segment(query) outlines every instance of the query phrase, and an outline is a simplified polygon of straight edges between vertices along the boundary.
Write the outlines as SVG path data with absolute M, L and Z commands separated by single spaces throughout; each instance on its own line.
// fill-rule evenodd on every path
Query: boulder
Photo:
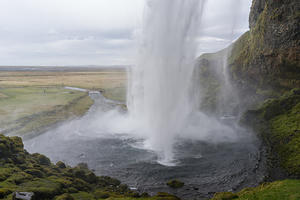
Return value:
M 34 193 L 32 192 L 14 192 L 13 195 L 13 200 L 32 200 L 34 196 Z

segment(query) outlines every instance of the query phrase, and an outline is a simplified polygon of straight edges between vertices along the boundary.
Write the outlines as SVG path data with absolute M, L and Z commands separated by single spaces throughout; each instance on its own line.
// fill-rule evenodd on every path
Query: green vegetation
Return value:
M 93 103 L 93 102 L 86 92 L 74 91 L 65 89 L 61 87 L 8 87 L 6 88 L 0 88 L 0 126 L 3 133 L 25 136 L 28 137 L 33 134 L 37 134 L 49 126 L 64 120 L 83 115 Z
M 175 189 L 180 188 L 184 186 L 184 182 L 178 181 L 180 180 L 172 180 L 168 182 L 167 181 L 167 185 L 170 187 Z
M 112 88 L 119 87 L 126 85 L 127 76 L 125 70 L 110 70 L 96 69 L 93 71 L 76 71 L 76 68 L 72 68 L 73 71 L 1 71 L 0 78 L 2 87 L 11 87 L 38 86 L 69 86 L 83 88 L 93 90 L 104 90 L 108 88 Z
M 297 55 L 299 52 L 298 46 L 299 40 L 294 34 L 294 29 L 297 29 L 297 19 L 285 20 L 294 15 L 296 11 L 291 12 L 287 12 L 288 7 L 292 7 L 295 2 L 291 1 L 286 4 L 277 4 L 266 1 L 261 11 L 258 15 L 256 22 L 251 28 L 249 32 L 247 32 L 236 41 L 232 46 L 232 52 L 230 57 L 229 55 L 229 65 L 234 81 L 243 81 L 247 86 L 255 91 L 260 90 L 265 90 L 272 94 L 277 93 L 279 95 L 295 87 L 300 87 L 300 83 L 298 78 L 300 70 Z M 283 34 L 276 34 L 276 32 L 280 32 Z
M 69 199 L 88 200 L 106 199 L 113 200 L 132 200 L 136 199 L 145 200 L 178 200 L 178 198 L 172 195 L 165 193 L 159 193 L 155 196 L 151 197 L 147 194 L 139 194 L 129 189 L 127 185 L 121 184 L 119 180 L 104 176 L 98 177 L 93 172 L 88 169 L 86 164 L 80 164 L 73 168 L 66 166 L 63 162 L 59 162 L 54 166 L 47 157 L 38 153 L 30 154 L 23 149 L 23 144 L 21 138 L 17 137 L 6 137 L 0 134 L 0 198 L 9 200 L 12 199 L 12 193 L 16 191 L 22 192 L 34 192 L 34 199 L 42 200 L 47 199 L 65 200 Z
M 240 97 L 240 103 L 241 107 L 249 109 L 242 118 L 242 122 L 255 130 L 263 140 L 268 150 L 268 166 L 271 171 L 274 169 L 283 169 L 285 177 L 300 178 L 300 82 L 299 77 L 300 73 L 299 54 L 299 11 L 297 10 L 298 2 L 294 0 L 280 4 L 275 1 L 257 0 L 253 2 L 250 15 L 250 30 L 243 35 L 226 50 L 231 49 L 231 53 L 228 57 L 228 64 L 229 74 L 232 84 L 236 90 Z M 237 193 L 228 192 L 215 194 L 213 200 L 241 199 L 254 200 L 300 199 L 300 180 L 291 180 L 290 179 L 263 184 L 257 187 L 245 189 Z M 210 112 L 214 113 L 216 109 L 221 84 L 217 76 L 220 72 L 222 67 L 221 63 L 224 56 L 225 49 L 213 54 L 204 54 L 199 59 L 200 76 L 204 81 L 200 82 L 200 87 L 204 88 L 205 97 L 202 102 L 201 108 Z M 272 173 L 270 179 L 273 180 Z
M 125 92 L 127 81 L 127 72 L 123 70 L 96 69 L 92 71 L 76 71 L 76 67 L 71 71 L 5 71 L 0 74 L 1 87 L 33 87 L 59 87 L 68 86 L 82 88 L 92 90 L 102 91 L 108 94 L 107 96 L 115 100 L 120 100 L 124 102 L 126 99 L 124 94 Z M 116 88 L 117 92 L 112 91 Z M 115 98 L 114 94 L 118 94 Z
M 277 155 L 280 165 L 289 175 L 300 177 L 300 89 L 295 89 L 281 97 L 277 99 L 266 100 L 263 105 L 259 108 L 255 110 L 248 111 L 244 116 L 244 121 L 246 122 L 256 129 L 259 134 L 270 148 L 274 155 Z
M 122 102 L 125 102 L 126 100 L 126 98 L 127 92 L 125 87 L 117 87 L 113 88 L 105 89 L 102 94 L 107 98 L 110 99 Z
M 201 66 L 198 73 L 200 77 L 198 81 L 201 92 L 202 93 L 201 100 L 200 110 L 204 111 L 208 113 L 215 113 L 217 110 L 217 102 L 218 96 L 221 90 L 221 86 L 222 84 L 218 77 L 216 70 L 217 70 L 214 66 L 214 64 L 218 61 L 208 60 L 211 62 L 206 62 L 208 58 L 211 59 L 208 55 L 210 54 L 204 54 L 203 57 L 201 55 L 201 59 L 206 59 L 202 61 Z M 214 56 L 221 57 L 221 56 L 218 51 L 218 53 L 213 54 Z
M 285 200 L 283 199 L 295 200 L 300 199 L 300 180 L 285 180 L 281 181 L 277 181 L 270 183 L 266 183 L 254 188 L 247 188 L 237 193 L 233 193 L 229 192 L 219 193 L 215 194 L 212 200 L 267 200 Z
M 299 73 L 300 75 L 299 52 L 299 19 L 298 21 L 299 12 L 296 8 L 298 4 L 295 0 L 286 2 L 285 4 L 279 4 L 274 1 L 256 0 L 253 4 L 250 15 L 250 31 L 245 33 L 235 42 L 229 47 L 216 53 L 203 55 L 199 58 L 200 68 L 209 68 L 209 77 L 204 72 L 202 77 L 207 80 L 201 83 L 204 88 L 208 88 L 209 92 L 205 92 L 205 97 L 202 103 L 204 108 L 208 108 L 213 111 L 216 106 L 216 98 L 219 88 L 218 81 L 214 74 L 222 72 L 222 61 L 225 50 L 232 50 L 228 57 L 228 65 L 229 75 L 233 85 L 241 97 L 241 104 L 245 107 L 251 107 L 256 105 L 266 99 L 279 97 L 286 92 L 294 88 L 300 88 Z
M 44 132 L 50 126 L 66 120 L 81 116 L 88 110 L 93 103 L 87 92 L 84 92 L 64 89 L 64 86 L 76 87 L 94 90 L 102 91 L 104 96 L 111 99 L 125 102 L 126 96 L 126 72 L 123 70 L 106 70 L 96 69 L 93 71 L 77 71 L 72 71 L 1 71 L 0 76 L 0 131 L 5 134 L 14 135 L 18 135 L 26 138 L 35 136 L 40 133 Z

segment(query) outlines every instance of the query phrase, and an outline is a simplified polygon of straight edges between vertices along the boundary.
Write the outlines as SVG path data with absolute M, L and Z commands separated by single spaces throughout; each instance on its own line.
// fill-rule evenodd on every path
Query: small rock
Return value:
M 147 198 L 151 196 L 146 192 L 143 192 L 140 196 L 143 198 Z
M 167 182 L 167 185 L 172 188 L 180 188 L 184 186 L 184 183 L 178 180 L 174 180 Z
M 195 187 L 192 188 L 195 190 L 199 190 L 199 188 Z
M 56 166 L 57 166 L 62 169 L 66 168 L 65 162 L 64 164 L 62 161 L 58 161 L 56 164 Z
M 14 192 L 13 195 L 13 200 L 32 200 L 32 199 L 34 195 L 34 193 L 32 192 Z

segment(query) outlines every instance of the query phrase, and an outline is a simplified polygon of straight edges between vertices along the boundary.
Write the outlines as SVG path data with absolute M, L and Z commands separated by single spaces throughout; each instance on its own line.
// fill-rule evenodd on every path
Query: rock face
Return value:
M 267 98 L 279 96 L 293 88 L 300 88 L 300 2 L 296 0 L 279 1 L 275 0 L 253 0 L 249 20 L 250 30 L 242 36 L 229 48 L 231 52 L 228 57 L 228 68 L 230 79 L 242 100 L 243 107 L 248 107 L 256 104 Z M 200 68 L 205 67 L 201 71 L 200 75 L 208 80 L 203 87 L 213 90 L 218 90 L 221 84 L 215 77 L 215 71 L 220 71 L 220 64 L 218 67 L 213 63 L 222 62 L 224 50 L 213 54 L 202 55 L 199 59 L 199 64 Z M 210 99 L 215 99 L 215 92 L 210 91 L 211 94 L 207 94 L 205 98 Z M 203 104 L 207 104 L 204 98 Z
M 275 90 L 279 91 L 291 89 L 295 87 L 300 87 L 300 82 L 299 78 L 300 70 L 300 2 L 296 0 L 288 0 L 283 2 L 274 0 L 254 0 L 253 3 L 249 19 L 250 27 L 250 33 L 242 40 L 237 41 L 244 43 L 241 49 L 238 43 L 234 45 L 229 65 L 234 78 L 242 85 L 241 78 L 245 81 L 251 84 L 254 89 L 259 88 L 263 90 Z
M 279 98 L 266 100 L 263 105 L 257 109 L 245 112 L 241 121 L 246 125 L 251 126 L 259 135 L 261 137 L 268 148 L 269 179 L 272 180 L 286 178 L 284 177 L 300 178 L 300 131 L 299 127 L 300 121 L 300 89 L 294 89 Z
M 196 72 L 200 75 L 199 84 L 205 96 L 202 96 L 201 109 L 209 113 L 217 113 L 220 93 L 224 84 L 222 77 L 222 66 L 227 55 L 227 63 L 229 79 L 240 100 L 238 105 L 232 105 L 237 107 L 240 113 L 244 113 L 242 120 L 256 130 L 263 140 L 269 150 L 270 180 L 287 177 L 300 178 L 300 149 L 299 140 L 300 134 L 299 129 L 300 119 L 299 112 L 300 100 L 299 96 L 300 80 L 300 0 L 288 0 L 284 1 L 272 0 L 253 0 L 249 20 L 250 30 L 240 37 L 236 42 L 226 49 L 213 54 L 205 54 L 200 57 L 198 61 L 199 65 Z M 275 172 L 275 169 L 281 169 L 282 173 Z
M 299 179 L 279 181 L 261 185 L 256 188 L 249 188 L 235 194 L 229 192 L 216 194 L 214 199 L 266 199 L 265 194 L 273 194 L 268 199 L 279 199 L 300 198 L 299 188 L 300 168 L 300 57 L 300 0 L 281 1 L 277 0 L 253 0 L 249 20 L 250 30 L 244 34 L 233 44 L 228 48 L 212 54 L 204 54 L 198 58 L 198 66 L 194 74 L 201 76 L 197 80 L 202 93 L 200 108 L 208 113 L 218 114 L 218 106 L 220 102 L 220 94 L 224 86 L 224 78 L 222 78 L 222 68 L 227 60 L 228 77 L 239 98 L 239 104 L 232 106 L 238 108 L 238 113 L 242 113 L 241 122 L 255 130 L 265 144 L 268 154 L 267 158 L 269 170 L 269 177 L 265 180 L 272 181 L 289 177 Z
M 264 10 L 266 1 L 257 0 L 253 0 L 252 4 L 251 11 L 249 18 L 249 24 L 250 28 L 253 28 L 255 26 L 259 16 L 263 11 Z

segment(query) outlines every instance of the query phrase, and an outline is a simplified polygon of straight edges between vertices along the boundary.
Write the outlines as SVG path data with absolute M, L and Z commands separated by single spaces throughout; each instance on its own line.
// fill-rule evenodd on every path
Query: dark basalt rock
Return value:
M 251 10 L 251 12 L 249 16 L 249 27 L 252 28 L 254 27 L 257 21 L 260 14 L 261 14 L 265 7 L 265 3 L 266 3 L 265 1 L 257 0 L 253 0 Z

